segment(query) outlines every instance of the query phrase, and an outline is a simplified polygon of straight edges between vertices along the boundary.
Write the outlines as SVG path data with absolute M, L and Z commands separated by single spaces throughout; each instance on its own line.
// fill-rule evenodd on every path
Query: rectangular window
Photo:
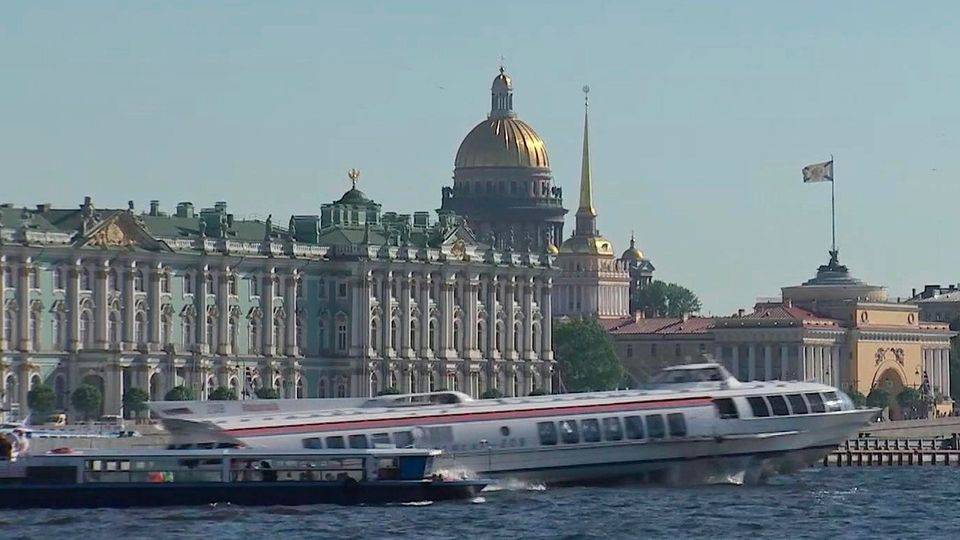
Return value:
M 342 282 L 338 284 L 337 292 L 339 298 L 344 298 L 347 296 L 347 284 Z
M 626 347 L 626 357 L 628 358 L 632 358 L 633 356 L 633 346 L 629 344 Z
M 827 412 L 834 412 L 842 410 L 842 402 L 839 398 L 836 392 L 827 392 L 823 394 L 823 396 L 825 405 Z
M 580 442 L 580 438 L 577 423 L 575 420 L 561 420 L 559 423 L 559 429 L 561 440 L 564 444 L 575 444 Z
M 374 447 L 378 445 L 391 445 L 390 437 L 388 433 L 375 433 L 371 436 Z
M 687 434 L 687 428 L 684 415 L 681 413 L 671 413 L 667 415 L 667 421 L 670 437 L 685 437 Z
M 666 433 L 664 419 L 662 415 L 656 414 L 645 416 L 647 430 L 649 437 L 653 439 L 661 439 L 665 437 Z
M 326 448 L 331 449 L 341 449 L 345 448 L 345 444 L 343 436 L 331 436 L 326 438 Z
M 401 431 L 394 433 L 394 443 L 397 448 L 413 448 L 413 435 L 411 431 Z
M 807 393 L 803 395 L 805 395 L 809 404 L 810 410 L 813 413 L 822 413 L 826 412 L 825 406 L 822 398 L 819 393 Z
M 642 418 L 638 416 L 628 416 L 624 418 L 625 432 L 627 438 L 635 440 L 644 438 L 644 430 Z
M 682 356 L 681 344 L 676 344 L 675 347 L 675 356 L 679 358 L 680 357 Z
M 623 435 L 622 427 L 619 418 L 613 417 L 603 418 L 604 439 L 608 441 L 622 441 Z
M 314 437 L 312 438 L 306 438 L 302 440 L 303 447 L 307 449 L 323 449 L 322 439 L 318 437 Z
M 584 442 L 599 442 L 601 438 L 599 420 L 595 419 L 586 419 L 581 422 L 581 429 Z
M 353 449 L 364 449 L 369 448 L 368 441 L 366 435 L 360 434 L 354 435 L 349 435 L 348 442 L 349 440 L 349 447 Z
M 739 418 L 737 407 L 733 400 L 729 398 L 718 398 L 714 400 L 714 404 L 718 412 L 720 419 L 735 419 Z
M 784 416 L 789 415 L 787 404 L 783 396 L 779 395 L 771 395 L 766 397 L 774 415 L 779 416 Z
M 552 422 L 537 422 L 537 428 L 541 445 L 556 445 L 558 441 L 558 437 L 556 425 Z
M 747 400 L 752 410 L 753 417 L 770 417 L 770 412 L 764 399 L 759 396 L 749 396 Z
M 807 406 L 803 398 L 800 394 L 790 394 L 786 396 L 792 410 L 792 414 L 807 414 L 808 410 Z

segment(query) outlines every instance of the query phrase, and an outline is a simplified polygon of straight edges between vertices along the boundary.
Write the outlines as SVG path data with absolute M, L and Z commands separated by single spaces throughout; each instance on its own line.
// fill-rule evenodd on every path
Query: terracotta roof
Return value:
M 625 317 L 625 318 L 601 321 L 601 325 L 610 333 L 616 335 L 641 334 L 689 334 L 704 333 L 713 327 L 716 318 L 691 317 L 686 320 L 679 318 L 643 318 Z
M 721 325 L 726 327 L 737 326 L 765 326 L 766 321 L 773 325 L 781 324 L 786 325 L 823 326 L 841 326 L 844 321 L 824 316 L 802 308 L 782 303 L 758 303 L 755 307 L 753 312 L 740 316 L 725 318 Z

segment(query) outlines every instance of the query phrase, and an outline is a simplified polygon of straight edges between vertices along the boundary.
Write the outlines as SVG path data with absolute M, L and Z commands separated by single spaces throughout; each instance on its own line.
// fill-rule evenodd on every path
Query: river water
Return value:
M 686 488 L 638 486 L 551 488 L 528 486 L 483 493 L 479 500 L 412 506 L 363 507 L 310 506 L 306 507 L 240 507 L 225 505 L 156 509 L 116 510 L 40 510 L 0 513 L 1 538 L 79 539 L 248 538 L 259 540 L 286 540 L 290 538 L 533 538 L 736 538 L 960 538 L 960 468 L 940 467 L 811 469 L 789 476 L 777 477 L 760 486 L 717 486 Z

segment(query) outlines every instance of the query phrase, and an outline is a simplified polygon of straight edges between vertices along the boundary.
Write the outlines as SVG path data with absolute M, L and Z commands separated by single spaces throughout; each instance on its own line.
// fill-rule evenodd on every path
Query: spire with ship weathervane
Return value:
M 576 235 L 597 235 L 596 220 L 597 213 L 593 205 L 592 194 L 592 184 L 589 159 L 588 118 L 588 100 L 589 86 L 584 86 L 584 126 L 579 208 L 576 214 Z

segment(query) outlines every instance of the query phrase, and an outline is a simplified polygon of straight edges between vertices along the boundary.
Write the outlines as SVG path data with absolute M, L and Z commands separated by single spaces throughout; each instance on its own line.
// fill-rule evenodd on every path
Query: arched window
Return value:
M 145 346 L 147 339 L 147 331 L 146 314 L 142 311 L 138 311 L 135 316 L 134 333 L 134 342 L 140 346 Z
M 462 350 L 462 346 L 461 339 L 462 335 L 461 328 L 461 324 L 460 320 L 454 320 L 453 325 L 453 347 L 459 354 Z
M 458 381 L 455 373 L 448 373 L 446 376 L 446 390 L 458 391 Z
M 326 325 L 322 317 L 318 322 L 317 338 L 318 346 L 318 354 L 322 354 L 326 350 L 328 346 L 326 332 Z
M 228 320 L 228 332 L 229 342 L 231 347 L 231 351 L 234 355 L 238 353 L 237 344 L 237 321 L 236 317 L 232 316 Z
M 212 315 L 208 315 L 206 319 L 206 342 L 208 346 L 210 351 L 216 350 L 217 343 L 216 342 L 216 327 L 215 320 Z
M 248 330 L 249 332 L 247 348 L 248 354 L 258 354 L 260 345 L 259 336 L 259 321 L 252 317 L 249 321 L 249 326 Z
M 6 379 L 4 384 L 5 390 L 5 403 L 8 409 L 9 409 L 11 405 L 19 400 L 18 381 L 16 374 L 9 374 Z
M 417 382 L 416 373 L 414 369 L 411 368 L 407 370 L 407 389 L 409 393 L 414 393 L 418 391 L 418 387 Z
M 31 340 L 32 350 L 36 351 L 41 349 L 41 329 L 40 314 L 39 310 L 33 309 L 29 315 L 29 335 Z
M 275 316 L 273 330 L 274 343 L 276 354 L 282 354 L 284 347 L 284 322 L 279 318 Z
M 394 351 L 398 351 L 400 347 L 399 344 L 400 333 L 399 332 L 399 324 L 397 319 L 391 319 L 390 325 L 391 329 L 391 347 Z
M 512 377 L 512 396 L 520 396 L 520 387 L 519 378 L 518 374 L 514 373 Z
M 485 338 L 485 328 L 486 322 L 481 320 L 477 324 L 477 334 L 476 341 L 477 339 L 478 348 L 482 354 L 486 354 L 487 350 L 487 344 Z
M 502 321 L 497 321 L 495 327 L 496 336 L 495 337 L 496 350 L 499 352 L 504 352 L 505 339 L 504 324 Z
M 436 391 L 436 380 L 435 375 L 432 371 L 428 373 L 427 381 L 428 385 L 428 392 L 432 392 Z
M 338 352 L 345 352 L 347 349 L 347 323 L 344 315 L 338 316 L 336 332 L 337 332 L 337 348 Z
M 434 351 L 438 351 L 440 347 L 439 346 L 439 338 L 437 330 L 437 323 L 436 319 L 430 319 L 429 324 L 429 340 L 430 348 Z
M 325 378 L 321 378 L 318 383 L 318 398 L 327 398 L 327 382 Z
M 111 310 L 108 315 L 107 325 L 108 323 L 107 333 L 108 339 L 112 346 L 118 347 L 121 340 L 120 331 L 121 326 L 120 321 L 120 313 L 116 310 Z
M 341 398 L 348 397 L 347 386 L 345 380 L 341 377 L 338 381 L 336 392 L 336 397 Z
M 194 343 L 194 325 L 192 316 L 187 315 L 182 318 L 182 344 L 185 349 L 189 349 Z
M 172 341 L 172 315 L 168 313 L 162 315 L 161 324 L 161 331 L 160 342 L 162 346 L 169 345 Z
M 3 327 L 3 336 L 9 347 L 13 347 L 15 337 L 14 330 L 14 326 L 16 319 L 16 312 L 12 309 L 6 309 Z
M 532 338 L 533 343 L 532 348 L 535 353 L 540 353 L 541 330 L 540 323 L 534 323 L 532 326 L 533 340 Z
M 379 379 L 375 372 L 371 372 L 369 379 L 369 396 L 377 396 L 380 390 Z
M 80 270 L 80 286 L 82 290 L 88 291 L 92 290 L 92 282 L 90 272 L 88 268 L 84 267 Z
M 513 347 L 514 351 L 518 352 L 522 352 L 522 326 L 518 321 L 514 328 L 513 343 Z
M 134 274 L 134 288 L 136 292 L 145 292 L 144 274 L 142 270 L 136 270 Z
M 110 291 L 119 291 L 119 282 L 118 277 L 116 271 L 111 269 L 107 274 L 106 278 L 107 280 L 107 289 Z
M 380 352 L 381 348 L 380 329 L 379 324 L 379 320 L 376 318 L 372 318 L 370 325 L 370 345 L 374 351 Z
M 295 391 L 295 395 L 296 399 L 300 399 L 304 398 L 304 385 L 302 377 L 298 377 L 296 381 Z
M 65 334 L 65 318 L 63 313 L 58 312 L 54 314 L 52 321 L 52 337 L 54 350 L 64 350 L 66 345 Z
M 92 326 L 92 316 L 89 309 L 84 309 L 81 313 L 79 318 L 78 339 L 83 348 L 92 347 L 93 343 Z
M 414 320 L 410 320 L 410 344 L 411 348 L 415 351 L 419 351 L 421 346 L 420 339 L 419 341 L 418 323 Z

